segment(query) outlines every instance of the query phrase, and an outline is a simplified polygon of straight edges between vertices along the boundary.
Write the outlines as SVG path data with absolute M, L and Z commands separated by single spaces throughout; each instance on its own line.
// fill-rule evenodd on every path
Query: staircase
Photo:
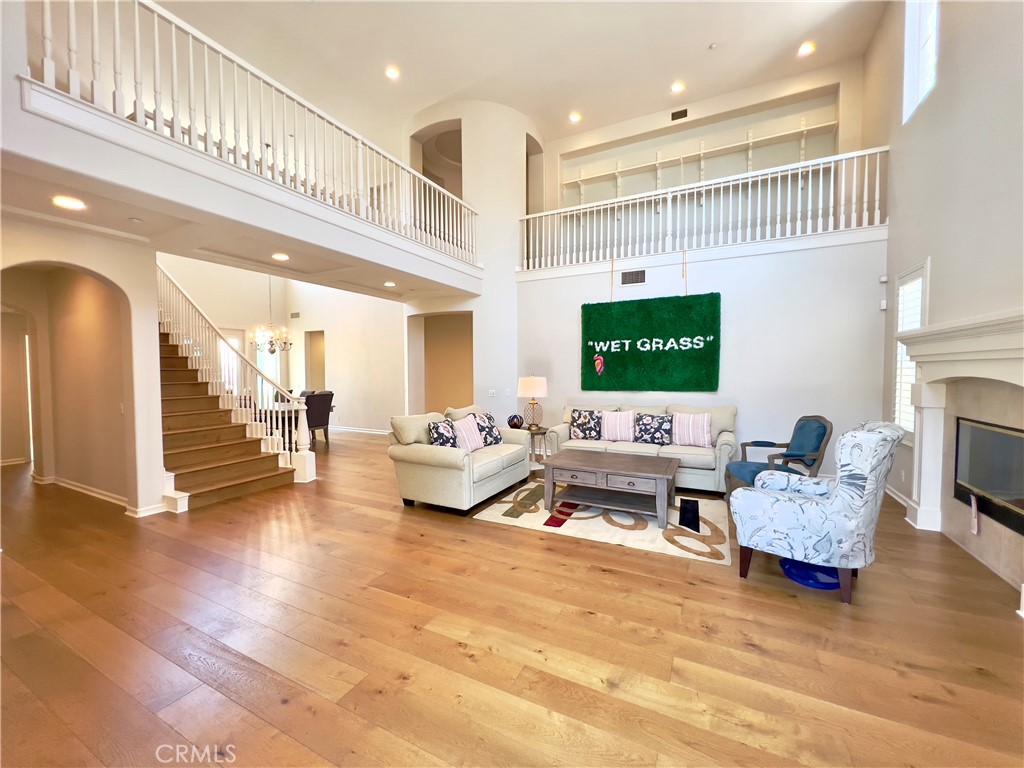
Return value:
M 260 437 L 247 437 L 246 423 L 232 423 L 232 410 L 220 407 L 220 397 L 210 394 L 208 383 L 199 380 L 199 370 L 189 368 L 188 361 L 176 344 L 170 343 L 169 334 L 160 332 L 160 357 L 164 469 L 173 475 L 174 491 L 187 494 L 186 509 L 191 510 L 216 502 L 292 483 L 295 471 L 293 467 L 279 467 L 279 454 L 262 452 Z

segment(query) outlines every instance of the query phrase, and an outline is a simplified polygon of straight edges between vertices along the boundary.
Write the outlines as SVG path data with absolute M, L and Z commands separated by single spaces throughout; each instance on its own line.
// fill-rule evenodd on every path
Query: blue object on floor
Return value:
M 822 566 L 785 558 L 780 560 L 780 566 L 787 577 L 803 585 L 820 590 L 834 590 L 839 588 L 838 572 L 836 567 Z

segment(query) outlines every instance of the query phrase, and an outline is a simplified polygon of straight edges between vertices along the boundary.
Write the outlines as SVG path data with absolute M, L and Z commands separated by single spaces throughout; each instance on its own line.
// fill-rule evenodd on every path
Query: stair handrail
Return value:
M 233 422 L 244 416 L 248 436 L 263 438 L 263 450 L 281 455 L 283 461 L 290 466 L 289 453 L 309 453 L 310 438 L 304 397 L 293 395 L 268 376 L 234 346 L 187 292 L 158 262 L 158 291 L 162 326 L 169 321 L 180 326 L 169 332 L 173 343 L 189 349 L 188 356 L 190 367 L 199 368 L 215 394 L 221 397 L 222 406 L 232 408 Z M 219 357 L 220 350 L 227 350 L 249 375 L 243 379 L 240 373 L 238 382 L 228 386 L 223 380 L 224 368 Z M 203 326 L 198 329 L 188 327 L 185 318 L 177 311 L 183 305 L 200 320 Z M 257 387 L 239 387 L 241 380 L 256 381 Z M 268 390 L 273 393 L 269 407 L 263 401 Z M 293 411 L 298 413 L 294 422 L 289 416 Z

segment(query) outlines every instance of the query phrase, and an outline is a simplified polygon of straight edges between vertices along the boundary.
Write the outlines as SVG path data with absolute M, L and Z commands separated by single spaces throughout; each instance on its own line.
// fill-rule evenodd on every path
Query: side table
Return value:
M 547 458 L 546 445 L 546 434 L 549 428 L 545 426 L 536 425 L 538 426 L 525 426 L 521 428 L 530 433 L 530 450 L 529 452 L 531 464 L 535 463 L 540 459 Z

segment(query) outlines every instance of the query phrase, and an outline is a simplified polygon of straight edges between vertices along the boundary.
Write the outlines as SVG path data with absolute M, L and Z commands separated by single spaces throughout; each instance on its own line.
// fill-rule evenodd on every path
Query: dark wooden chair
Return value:
M 802 416 L 795 424 L 793 434 L 788 442 L 778 442 L 759 440 L 741 443 L 741 461 L 727 463 L 726 469 L 727 495 L 736 488 L 753 486 L 755 477 L 762 471 L 773 470 L 816 477 L 820 468 L 833 431 L 833 424 L 822 415 Z M 770 454 L 764 462 L 748 461 L 747 448 L 784 449 L 780 452 Z M 791 465 L 801 465 L 799 469 Z
M 306 413 L 311 443 L 315 443 L 317 429 L 322 431 L 325 442 L 329 444 L 328 429 L 334 394 L 332 391 L 320 391 L 306 396 L 307 413 Z

